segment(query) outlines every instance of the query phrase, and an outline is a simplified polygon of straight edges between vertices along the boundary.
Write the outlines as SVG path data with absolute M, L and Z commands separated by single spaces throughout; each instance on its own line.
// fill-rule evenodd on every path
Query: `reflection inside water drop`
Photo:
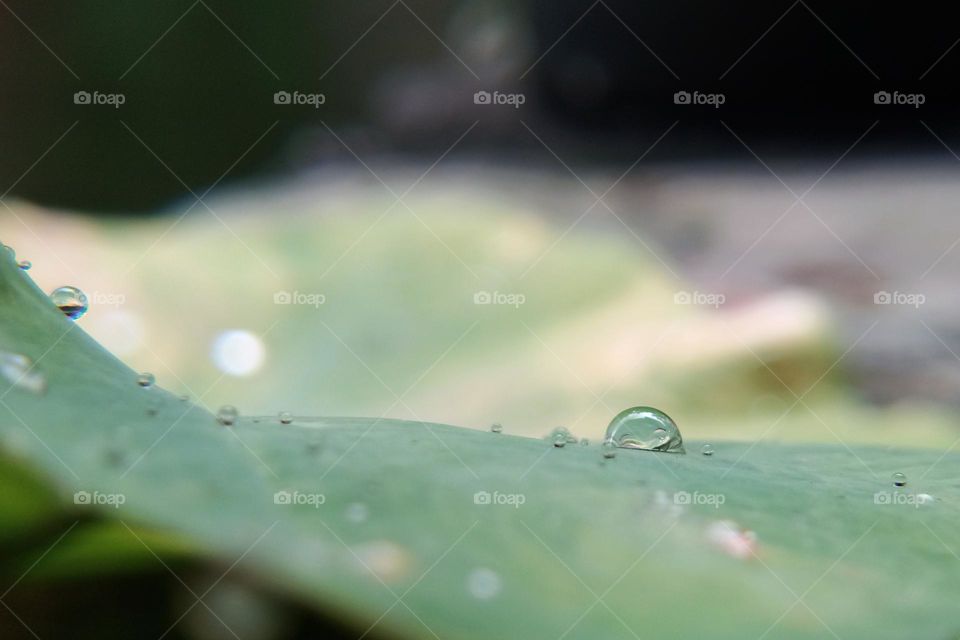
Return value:
M 680 432 L 675 422 L 666 414 L 656 408 L 640 406 L 628 409 L 615 416 L 607 428 L 605 440 L 620 448 L 636 449 L 661 452 L 685 453 Z
M 227 426 L 233 425 L 236 421 L 238 417 L 238 411 L 233 405 L 224 405 L 218 410 L 217 419 L 220 424 Z
M 75 287 L 69 286 L 65 286 L 54 290 L 50 295 L 50 299 L 66 316 L 72 320 L 76 320 L 85 314 L 88 309 L 88 300 L 86 295 L 82 291 Z

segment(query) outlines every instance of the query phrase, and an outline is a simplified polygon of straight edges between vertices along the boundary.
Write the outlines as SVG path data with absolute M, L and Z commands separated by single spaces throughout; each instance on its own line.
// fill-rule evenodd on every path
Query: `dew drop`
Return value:
M 0 376 L 14 387 L 40 395 L 46 391 L 47 385 L 46 379 L 42 372 L 36 369 L 32 360 L 26 356 L 14 353 L 0 351 Z
M 151 416 L 155 416 L 160 413 L 163 406 L 163 402 L 160 397 L 156 397 L 149 400 L 147 407 L 147 414 Z
M 607 440 L 602 443 L 602 449 L 603 457 L 607 459 L 613 459 L 616 455 L 616 445 L 614 442 Z
M 140 387 L 147 388 L 151 388 L 155 383 L 155 378 L 154 374 L 147 372 L 138 375 L 137 382 Z
M 497 596 L 500 592 L 502 588 L 502 581 L 500 575 L 492 570 L 487 568 L 476 568 L 469 573 L 467 577 L 467 584 L 468 590 L 473 597 L 480 600 L 488 600 Z
M 279 419 L 282 424 L 291 424 L 294 420 L 293 416 L 290 412 L 284 411 L 279 414 Z
M 892 476 L 893 484 L 899 487 L 905 486 L 907 483 L 907 478 L 904 473 L 899 472 L 895 472 Z
M 701 448 L 702 455 L 707 456 L 712 456 L 714 453 L 714 447 L 710 444 L 704 444 Z
M 238 411 L 233 405 L 224 405 L 218 410 L 217 419 L 219 423 L 226 426 L 230 426 L 234 424 L 239 416 Z
M 355 502 L 347 505 L 345 512 L 345 519 L 354 524 L 361 524 L 367 520 L 369 515 L 369 510 L 366 504 L 359 502 Z
M 495 423 L 490 426 L 490 431 L 494 433 L 502 433 L 503 429 L 502 425 L 499 423 Z
M 651 407 L 633 407 L 622 412 L 615 416 L 607 428 L 605 440 L 612 442 L 619 448 L 637 449 L 660 452 L 685 453 L 680 432 L 674 421 L 663 412 Z
M 54 290 L 50 295 L 50 299 L 66 316 L 72 320 L 76 320 L 85 314 L 88 309 L 88 300 L 86 295 L 80 290 L 75 287 L 69 286 L 65 286 Z
M 24 271 L 29 271 L 32 266 L 32 262 L 28 260 L 22 260 L 17 263 L 17 264 L 20 269 Z

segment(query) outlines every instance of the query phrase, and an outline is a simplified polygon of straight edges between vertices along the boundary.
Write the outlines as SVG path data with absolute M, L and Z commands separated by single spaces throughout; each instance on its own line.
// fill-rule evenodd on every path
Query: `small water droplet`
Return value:
M 15 388 L 26 390 L 39 395 L 45 393 L 47 386 L 46 379 L 42 372 L 36 369 L 32 360 L 26 356 L 14 353 L 0 351 L 0 375 Z
M 614 442 L 607 440 L 602 443 L 602 449 L 603 457 L 609 459 L 613 459 L 616 455 L 616 445 Z
M 916 503 L 919 505 L 934 503 L 935 499 L 932 495 L 924 493 L 916 494 Z
M 17 263 L 19 268 L 24 271 L 26 271 L 30 270 L 32 266 L 32 262 L 28 260 L 22 260 Z
M 586 438 L 582 438 L 580 441 L 581 446 L 589 446 L 589 440 Z
M 490 431 L 494 433 L 502 433 L 503 429 L 502 425 L 498 423 L 495 423 L 490 426 Z
M 147 407 L 147 415 L 154 416 L 159 414 L 162 408 L 163 404 L 162 398 L 156 397 L 149 400 Z
M 345 518 L 350 522 L 356 524 L 361 524 L 367 520 L 369 513 L 368 507 L 364 503 L 356 502 L 348 505 L 345 512 Z
M 76 320 L 85 314 L 88 309 L 88 300 L 86 295 L 80 290 L 75 287 L 69 286 L 65 286 L 54 290 L 50 295 L 50 299 L 66 316 L 72 320 Z
M 470 572 L 467 578 L 467 584 L 468 590 L 473 597 L 482 600 L 488 600 L 498 596 L 502 588 L 502 581 L 500 575 L 492 570 L 487 568 L 476 568 Z
M 124 464 L 125 457 L 122 451 L 116 448 L 108 448 L 104 453 L 105 462 L 112 467 L 118 467 Z
M 279 414 L 279 419 L 282 424 L 291 424 L 294 420 L 293 416 L 290 412 L 284 411 Z
M 153 373 L 145 372 L 138 375 L 137 381 L 138 385 L 144 388 L 151 388 L 155 383 L 155 377 Z
M 184 394 L 183 396 L 182 394 L 179 398 L 180 401 L 185 403 L 190 401 L 190 399 L 189 395 Z
M 701 448 L 702 455 L 707 456 L 712 456 L 714 453 L 714 449 L 712 445 L 708 443 L 709 444 L 704 444 Z
M 561 433 L 557 433 L 553 436 L 553 440 L 552 440 L 554 447 L 561 448 L 565 446 L 568 442 L 567 435 Z
M 613 442 L 617 447 L 662 452 L 685 453 L 680 432 L 674 421 L 663 412 L 651 407 L 633 407 L 622 412 L 615 416 L 607 428 L 605 440 Z
M 224 405 L 218 410 L 217 419 L 220 424 L 227 426 L 233 425 L 236 421 L 239 414 L 237 409 L 231 405 Z
M 899 487 L 905 486 L 907 483 L 907 478 L 904 473 L 899 472 L 895 472 L 892 476 L 893 484 Z

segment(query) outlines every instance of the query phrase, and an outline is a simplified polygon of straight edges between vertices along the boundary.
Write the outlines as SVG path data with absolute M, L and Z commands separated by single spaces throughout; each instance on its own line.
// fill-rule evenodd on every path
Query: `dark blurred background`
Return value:
M 838 155 L 873 121 L 881 121 L 858 149 L 867 155 L 943 153 L 920 119 L 948 143 L 956 140 L 958 33 L 951 6 L 940 3 L 872 5 L 819 2 L 715 3 L 687 0 L 668 3 L 557 0 L 448 2 L 429 1 L 319 2 L 291 1 L 281 7 L 252 0 L 172 0 L 165 2 L 42 2 L 5 0 L 0 10 L 0 185 L 14 185 L 11 193 L 42 203 L 104 213 L 152 211 L 192 189 L 200 193 L 230 169 L 227 181 L 323 164 L 348 153 L 324 126 L 326 122 L 359 156 L 399 154 L 435 158 L 437 145 L 446 145 L 483 113 L 479 128 L 459 145 L 455 153 L 519 163 L 543 162 L 542 148 L 518 120 L 549 139 L 556 153 L 601 162 L 635 159 L 635 144 L 649 145 L 673 120 L 681 121 L 659 152 L 659 160 L 744 159 L 744 149 L 721 123 L 722 119 L 761 156 Z M 523 108 L 483 109 L 472 100 L 476 90 L 524 93 Z M 272 96 L 279 91 L 324 94 L 323 105 L 276 105 Z M 723 106 L 674 104 L 677 91 L 724 94 Z M 77 91 L 124 95 L 121 106 L 74 104 Z M 874 104 L 877 91 L 923 94 L 923 105 Z M 69 129 L 69 133 L 42 159 L 43 170 L 20 176 Z

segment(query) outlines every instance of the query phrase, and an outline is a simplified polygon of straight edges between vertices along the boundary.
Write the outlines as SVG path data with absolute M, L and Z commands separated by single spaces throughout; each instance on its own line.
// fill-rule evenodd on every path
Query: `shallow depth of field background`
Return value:
M 80 326 L 133 368 L 156 373 L 159 383 L 212 407 L 233 403 L 245 414 L 390 416 L 541 435 L 558 425 L 596 439 L 616 412 L 634 404 L 652 404 L 673 415 L 687 437 L 796 440 L 948 447 L 955 441 L 960 342 L 956 294 L 960 147 L 948 86 L 960 56 L 948 49 L 956 37 L 930 17 L 877 14 L 867 34 L 850 10 L 807 4 L 716 10 L 697 1 L 668 9 L 630 3 L 396 2 L 265 8 L 253 2 L 179 2 L 106 8 L 98 3 L 10 2 L 0 10 L 2 159 L 0 163 L 0 239 L 34 264 L 30 274 L 46 291 L 67 283 L 84 289 L 92 305 Z M 77 91 L 125 96 L 121 106 L 74 103 Z M 274 103 L 276 92 L 325 96 L 323 105 Z M 724 95 L 723 105 L 683 104 L 676 93 Z M 477 103 L 476 93 L 522 96 L 522 105 Z M 876 92 L 924 97 L 923 104 L 885 104 Z

